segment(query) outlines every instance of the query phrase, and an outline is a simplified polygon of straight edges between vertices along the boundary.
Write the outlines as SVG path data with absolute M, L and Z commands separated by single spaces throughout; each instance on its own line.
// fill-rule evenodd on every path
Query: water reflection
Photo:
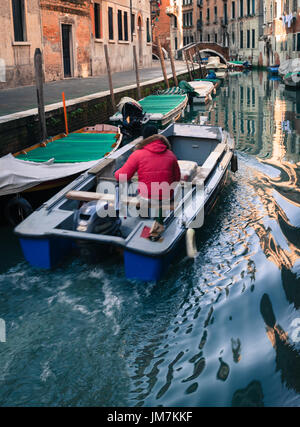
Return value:
M 283 381 L 289 389 L 299 393 L 299 353 L 287 340 L 283 329 L 268 320 L 269 306 L 266 296 L 261 297 L 261 292 L 267 284 L 272 285 L 275 292 L 283 297 L 280 305 L 291 304 L 296 311 L 300 305 L 299 263 L 300 203 L 299 192 L 300 122 L 298 94 L 287 94 L 279 79 L 269 79 L 266 72 L 233 75 L 222 87 L 213 102 L 205 106 L 192 106 L 183 121 L 198 123 L 203 115 L 208 117 L 208 122 L 223 127 L 234 135 L 239 153 L 240 171 L 230 182 L 210 218 L 206 218 L 206 226 L 198 237 L 199 257 L 190 268 L 188 277 L 180 277 L 179 282 L 189 283 L 182 304 L 165 328 L 162 338 L 156 342 L 152 360 L 148 358 L 143 365 L 143 375 L 135 377 L 140 388 L 132 390 L 132 401 L 139 405 L 191 405 L 222 404 L 236 406 L 262 406 L 279 402 L 278 390 L 271 392 L 272 387 L 266 378 L 267 374 L 271 379 L 274 372 L 281 371 Z M 268 353 L 265 344 L 259 352 L 255 342 L 263 342 L 261 323 L 255 315 L 259 309 L 268 328 L 268 337 L 276 350 L 276 364 L 274 371 L 271 363 L 266 368 L 263 354 Z M 174 394 L 184 383 L 190 383 L 185 390 L 189 400 Z M 217 383 L 226 385 L 230 402 L 213 380 L 213 375 Z M 246 375 L 244 369 L 246 364 L 256 366 L 251 375 Z M 135 353 L 144 354 L 145 342 Z M 249 336 L 256 353 L 251 356 Z M 289 320 L 298 317 L 296 312 L 289 313 Z M 132 362 L 133 367 L 140 360 L 138 356 Z M 240 382 L 239 375 L 248 381 Z
M 260 307 L 261 314 L 265 322 L 267 335 L 276 353 L 276 371 L 280 371 L 281 375 L 281 381 L 286 384 L 287 387 L 293 389 L 300 394 L 300 352 L 295 348 L 294 343 L 290 342 L 288 335 L 281 326 L 277 323 L 270 298 L 267 294 L 264 294 L 261 300 Z
M 124 278 L 122 265 L 111 259 L 95 268 L 78 261 L 66 261 L 63 267 L 50 272 L 35 270 L 24 262 L 10 234 L 2 233 L 6 249 L 0 264 L 0 317 L 7 321 L 8 341 L 0 350 L 2 364 L 0 370 L 0 402 L 2 406 L 18 404 L 117 406 L 249 406 L 300 405 L 300 343 L 292 343 L 293 322 L 300 317 L 300 281 L 299 242 L 300 238 L 299 165 L 300 105 L 297 93 L 287 92 L 279 81 L 268 79 L 267 73 L 252 72 L 233 76 L 222 86 L 213 102 L 205 106 L 193 106 L 185 117 L 185 121 L 199 121 L 199 115 L 206 115 L 211 123 L 227 128 L 236 138 L 240 170 L 228 180 L 211 214 L 205 218 L 205 225 L 197 235 L 198 256 L 193 262 L 184 257 L 170 269 L 167 277 L 157 284 L 128 282 Z
M 241 389 L 236 391 L 233 396 L 232 403 L 232 407 L 264 407 L 263 398 L 264 397 L 262 387 L 259 381 L 252 381 L 245 389 Z

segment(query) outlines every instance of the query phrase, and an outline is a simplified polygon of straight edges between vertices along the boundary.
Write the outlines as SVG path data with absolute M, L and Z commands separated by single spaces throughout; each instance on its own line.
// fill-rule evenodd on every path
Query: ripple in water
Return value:
M 204 107 L 193 107 L 185 117 L 185 121 L 196 121 L 199 114 L 208 116 L 210 122 L 226 128 L 235 136 L 239 154 L 239 171 L 229 179 L 214 209 L 197 235 L 199 254 L 194 262 L 183 256 L 160 283 L 144 284 L 126 281 L 121 263 L 110 259 L 98 266 L 85 264 L 80 260 L 68 259 L 62 267 L 49 272 L 32 269 L 23 261 L 16 241 L 6 228 L 2 233 L 2 244 L 7 247 L 0 266 L 0 315 L 7 323 L 7 343 L 0 343 L 0 405 L 135 406 L 300 406 L 300 345 L 297 341 L 297 321 L 300 317 L 299 206 L 299 171 L 300 127 L 299 95 L 288 93 L 280 83 L 266 79 L 268 74 L 253 72 L 233 77 L 222 86 L 213 104 Z

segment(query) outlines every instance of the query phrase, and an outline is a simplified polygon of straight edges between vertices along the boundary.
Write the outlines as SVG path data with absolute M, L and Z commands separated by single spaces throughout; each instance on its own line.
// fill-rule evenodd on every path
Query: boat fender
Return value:
M 198 253 L 196 245 L 195 230 L 191 228 L 188 228 L 186 234 L 186 246 L 187 256 L 190 258 L 197 258 L 195 257 L 199 254 Z
M 238 162 L 237 155 L 235 154 L 233 154 L 231 161 L 231 171 L 235 173 L 238 169 Z
M 12 226 L 16 226 L 33 212 L 33 209 L 30 203 L 25 199 L 17 196 L 9 200 L 5 207 L 4 214 L 6 219 Z

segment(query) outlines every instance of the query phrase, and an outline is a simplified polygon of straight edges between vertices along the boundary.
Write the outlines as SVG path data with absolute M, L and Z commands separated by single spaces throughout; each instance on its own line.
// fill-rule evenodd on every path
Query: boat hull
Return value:
M 186 229 L 179 240 L 177 240 L 170 251 L 162 256 L 158 257 L 148 256 L 146 255 L 125 250 L 124 253 L 124 265 L 126 278 L 144 281 L 157 281 L 161 279 L 169 269 L 175 258 L 181 260 L 186 254 L 185 239 Z M 219 194 L 226 182 L 228 175 L 229 164 L 220 181 L 219 184 L 213 192 L 205 205 L 205 215 L 209 215 L 216 203 Z M 196 232 L 200 230 L 196 228 Z
M 19 240 L 25 259 L 34 267 L 42 268 L 46 269 L 50 269 L 54 267 L 65 257 L 67 253 L 71 251 L 74 245 L 72 241 L 67 239 L 49 238 L 20 238 Z
M 277 75 L 279 74 L 278 71 L 278 67 L 268 67 L 268 72 L 273 75 Z
M 144 281 L 156 281 L 160 279 L 166 271 L 172 259 L 171 253 L 166 256 L 157 258 L 144 255 L 124 250 L 124 259 L 125 275 L 127 279 L 134 279 Z
M 285 79 L 284 82 L 286 88 L 291 89 L 299 89 L 300 87 L 300 82 L 296 82 L 290 79 L 289 80 Z

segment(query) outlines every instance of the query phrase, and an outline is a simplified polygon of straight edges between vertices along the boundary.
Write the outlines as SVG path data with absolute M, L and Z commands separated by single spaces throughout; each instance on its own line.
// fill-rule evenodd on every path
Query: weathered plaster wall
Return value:
M 25 0 L 25 31 L 26 37 L 24 42 L 16 42 L 14 36 L 14 29 L 12 15 L 12 4 L 11 0 L 1 0 L 0 15 L 0 58 L 4 66 L 3 78 L 0 79 L 6 81 L 0 81 L 0 88 L 6 88 L 32 84 L 34 80 L 34 72 L 33 63 L 34 53 L 36 48 L 41 48 L 42 44 L 39 0 Z

